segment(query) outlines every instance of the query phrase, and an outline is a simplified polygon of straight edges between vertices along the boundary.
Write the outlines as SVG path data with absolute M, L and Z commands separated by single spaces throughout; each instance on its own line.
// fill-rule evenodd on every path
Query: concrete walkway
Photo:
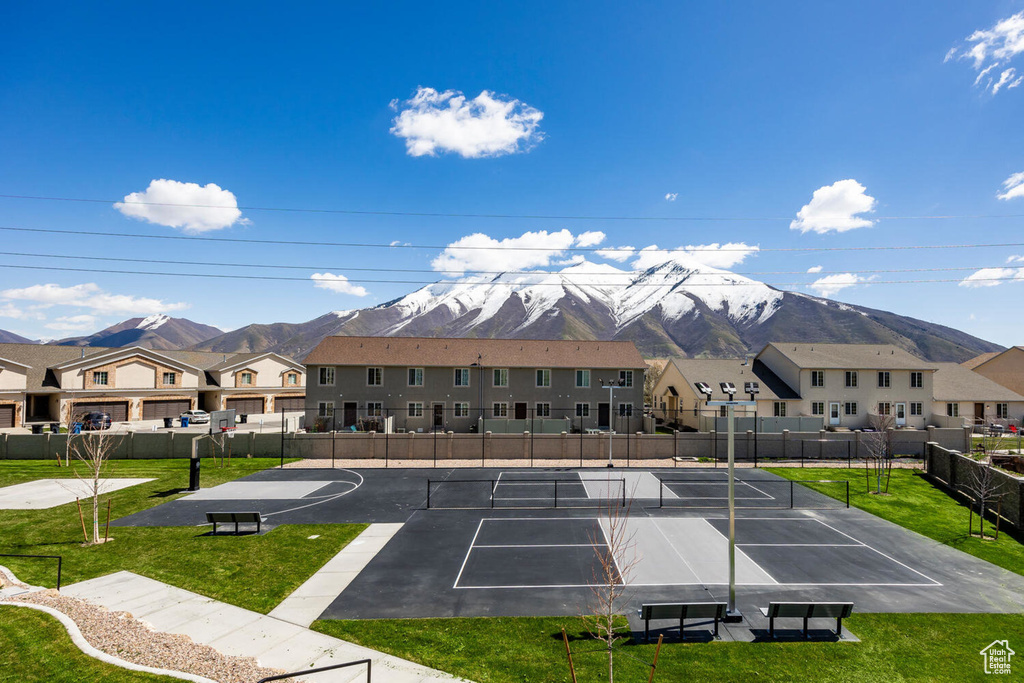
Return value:
M 268 615 L 306 628 L 314 622 L 373 558 L 402 527 L 402 523 L 379 523 L 371 525 L 297 589 L 270 612 Z
M 115 610 L 125 611 L 148 623 L 156 630 L 187 635 L 195 642 L 208 645 L 225 654 L 254 657 L 264 666 L 294 671 L 367 658 L 372 660 L 373 680 L 394 683 L 450 683 L 460 680 L 442 672 L 325 635 L 279 619 L 240 608 L 125 571 L 66 586 L 61 592 Z M 302 679 L 310 682 L 335 683 L 365 680 L 365 667 L 360 666 L 312 675 Z

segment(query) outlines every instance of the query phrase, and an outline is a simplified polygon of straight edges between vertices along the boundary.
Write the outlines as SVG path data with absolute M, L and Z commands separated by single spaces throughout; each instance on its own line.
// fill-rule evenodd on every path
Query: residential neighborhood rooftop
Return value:
M 732 382 L 737 388 L 735 399 L 747 398 L 741 395 L 745 382 L 759 382 L 758 399 L 799 400 L 799 395 L 762 362 L 757 360 L 749 361 L 742 359 L 674 359 L 672 363 L 686 380 L 691 383 L 702 381 L 708 383 L 713 389 L 712 400 L 727 400 L 731 398 L 720 390 L 719 382 Z
M 922 370 L 935 369 L 936 363 L 925 361 L 894 345 L 882 344 L 832 344 L 781 342 L 770 342 L 761 353 L 772 347 L 800 368 L 835 369 L 864 369 L 869 370 L 903 369 Z
M 951 363 L 936 363 L 936 371 L 933 376 L 933 394 L 936 401 L 994 401 L 999 402 L 1024 401 L 1023 396 L 960 364 Z

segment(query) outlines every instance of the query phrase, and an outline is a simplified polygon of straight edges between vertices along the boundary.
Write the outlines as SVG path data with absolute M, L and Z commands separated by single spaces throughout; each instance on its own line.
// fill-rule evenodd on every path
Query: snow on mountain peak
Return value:
M 147 330 L 154 330 L 160 327 L 172 319 L 168 316 L 163 314 L 154 314 L 143 319 L 136 327 L 136 329 Z

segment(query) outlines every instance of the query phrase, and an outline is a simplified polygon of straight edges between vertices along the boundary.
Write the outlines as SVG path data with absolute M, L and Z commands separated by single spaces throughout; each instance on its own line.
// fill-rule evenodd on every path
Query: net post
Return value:
M 495 490 L 496 487 L 495 480 L 491 480 L 490 506 L 493 510 L 494 506 Z
M 850 495 L 849 480 L 846 480 L 846 504 L 847 510 L 850 506 Z
M 852 441 L 848 440 L 847 439 L 848 462 L 848 469 L 852 469 Z
M 664 481 L 659 478 L 659 508 L 663 508 L 663 499 Z
M 804 466 L 805 448 L 805 441 L 801 439 L 801 459 L 800 457 L 801 468 L 805 467 Z
M 554 481 L 554 508 L 558 509 L 558 481 L 556 478 Z
M 428 477 L 427 482 L 426 508 L 430 510 L 430 497 L 431 481 Z
M 388 468 L 389 454 L 389 434 L 390 430 L 385 426 L 385 467 L 387 469 Z M 385 424 L 386 426 L 389 417 L 390 409 L 385 409 Z
M 625 508 L 626 506 L 626 481 L 624 478 L 621 480 L 622 484 L 622 507 Z
M 794 481 L 790 479 L 790 509 L 794 509 Z

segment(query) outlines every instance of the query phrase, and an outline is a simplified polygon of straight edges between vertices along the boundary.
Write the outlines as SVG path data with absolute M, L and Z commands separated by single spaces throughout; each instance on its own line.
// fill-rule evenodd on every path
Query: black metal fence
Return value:
M 57 566 L 56 589 L 59 591 L 61 587 L 62 569 L 62 556 L 48 555 L 16 554 L 0 554 L 0 557 L 11 557 L 35 559 L 57 559 Z

